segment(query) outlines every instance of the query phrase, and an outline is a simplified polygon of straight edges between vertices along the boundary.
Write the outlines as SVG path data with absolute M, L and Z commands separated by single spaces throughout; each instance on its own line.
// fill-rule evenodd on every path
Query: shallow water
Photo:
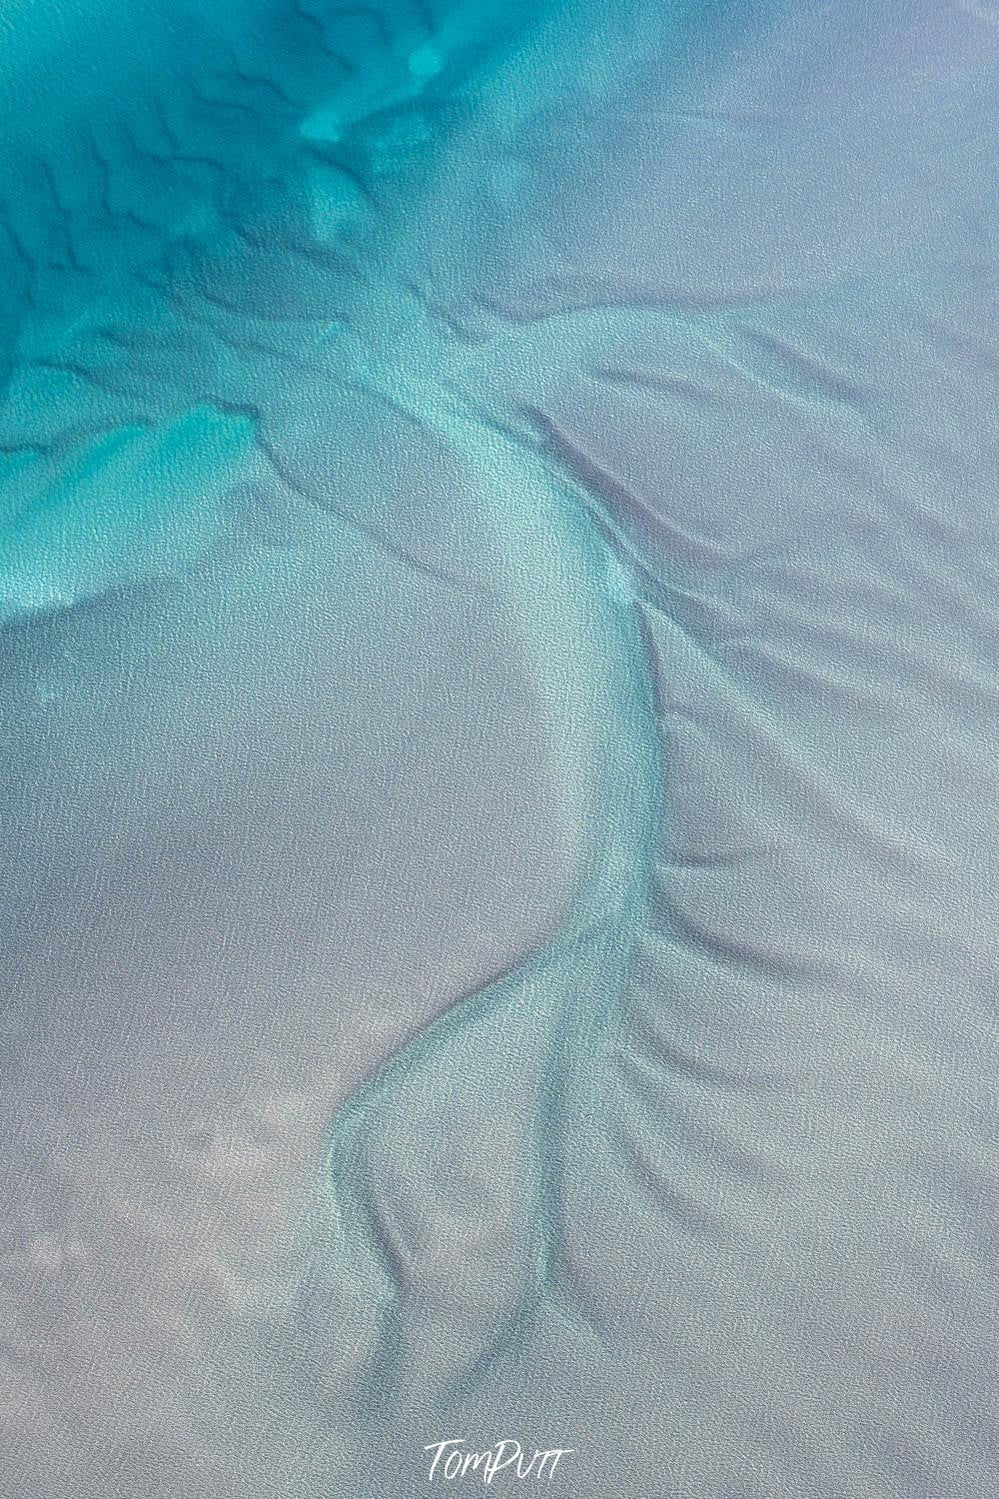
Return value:
M 3 986 L 0 1493 L 20 1496 L 413 1494 L 428 1484 L 430 1442 L 571 1449 L 549 1482 L 566 1496 L 985 1499 L 995 1493 L 995 993 L 996 632 L 994 194 L 999 20 L 984 6 L 421 3 L 352 7 L 250 3 L 51 12 L 22 0 L 0 18 L 0 701 L 4 738 Z

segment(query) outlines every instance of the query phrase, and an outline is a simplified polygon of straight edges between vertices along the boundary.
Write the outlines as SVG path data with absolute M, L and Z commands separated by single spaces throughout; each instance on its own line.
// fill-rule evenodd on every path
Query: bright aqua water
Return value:
M 141 606 L 149 588 L 180 589 L 207 569 L 220 589 L 290 506 L 298 533 L 330 520 L 352 552 L 335 607 L 349 616 L 362 572 L 388 568 L 387 610 L 394 585 L 416 583 L 496 598 L 548 734 L 570 858 L 557 926 L 500 977 L 459 996 L 430 979 L 441 1014 L 413 1041 L 354 1043 L 362 1082 L 333 1112 L 327 1164 L 316 1155 L 317 1196 L 299 1269 L 286 1269 L 290 1318 L 269 1355 L 281 1396 L 315 1432 L 363 1421 L 360 1467 L 383 1466 L 387 1431 L 414 1409 L 424 1423 L 455 1398 L 476 1400 L 482 1380 L 553 1315 L 568 1316 L 586 1354 L 603 1339 L 567 1256 L 565 1180 L 588 1134 L 601 1053 L 621 995 L 634 920 L 648 883 L 660 757 L 644 654 L 626 581 L 575 490 L 529 433 L 504 424 L 502 396 L 482 384 L 507 378 L 506 357 L 481 359 L 403 268 L 414 218 L 432 235 L 436 173 L 449 169 L 441 147 L 471 123 L 513 140 L 582 47 L 568 18 L 508 7 L 454 6 L 440 14 L 416 5 L 315 14 L 308 7 L 195 15 L 66 18 L 83 60 L 79 73 L 21 16 L 6 61 L 12 100 L 4 249 L 11 287 L 1 434 L 6 472 L 0 594 L 8 623 L 43 634 L 85 609 Z M 447 1153 L 498 1106 L 511 1113 L 504 1155 L 476 1146 L 462 1165 L 492 1231 L 463 1230 L 435 1274 L 458 1310 L 440 1325 L 434 1303 L 395 1284 L 372 1170 L 408 1181 L 405 1210 L 437 1235 Z M 426 433 L 457 468 L 458 485 L 432 485 L 419 512 L 384 497 L 371 414 L 388 427 Z M 489 203 L 514 208 L 519 181 L 494 161 Z M 473 246 L 456 243 L 454 272 L 475 274 Z M 491 1075 L 504 1055 L 516 1060 L 498 1094 Z M 320 1482 L 333 1459 L 322 1449 L 309 1484 Z M 370 722 L 366 754 L 378 757 L 379 722 Z M 480 1305 L 459 1311 L 470 1274 Z M 54 111 L 50 67 L 66 67 Z M 266 595 L 254 604 L 266 630 Z

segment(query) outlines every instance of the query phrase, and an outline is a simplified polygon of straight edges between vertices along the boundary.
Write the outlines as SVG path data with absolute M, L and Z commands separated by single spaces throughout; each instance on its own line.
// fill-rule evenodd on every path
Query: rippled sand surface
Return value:
M 410 1499 L 428 1486 L 430 1442 L 573 1449 L 545 1486 L 569 1499 L 992 1499 L 998 1490 L 996 897 L 999 796 L 996 203 L 999 13 L 983 3 L 673 4 L 643 0 L 401 0 L 50 7 L 22 0 L 0 12 L 0 1488 L 3 1499 Z M 478 1472 L 434 1486 L 475 1491 Z M 539 1486 L 504 1472 L 495 1491 Z

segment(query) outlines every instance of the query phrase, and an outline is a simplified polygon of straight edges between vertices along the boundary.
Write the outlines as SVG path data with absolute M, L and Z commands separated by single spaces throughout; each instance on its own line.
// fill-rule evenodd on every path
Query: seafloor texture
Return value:
M 669 4 L 616 0 L 81 2 L 79 11 L 5 0 L 0 13 L 0 596 L 2 1087 L 0 1094 L 0 1494 L 5 1499 L 410 1499 L 428 1488 L 430 1442 L 572 1448 L 549 1482 L 566 1499 L 992 1499 L 999 1492 L 997 927 L 999 784 L 997 179 L 999 14 L 977 0 Z M 494 1491 L 540 1486 L 506 1469 Z

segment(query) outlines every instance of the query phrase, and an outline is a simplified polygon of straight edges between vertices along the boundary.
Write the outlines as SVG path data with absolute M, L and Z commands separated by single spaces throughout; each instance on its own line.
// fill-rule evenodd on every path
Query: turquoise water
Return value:
M 195 1387 L 202 1364 L 220 1381 L 208 1414 L 235 1404 L 241 1358 L 278 1391 L 300 1484 L 317 1493 L 342 1462 L 355 1473 L 397 1461 L 402 1421 L 433 1422 L 459 1398 L 476 1402 L 483 1381 L 555 1316 L 565 1316 L 586 1357 L 604 1338 L 566 1247 L 566 1180 L 588 1132 L 601 1056 L 621 992 L 635 913 L 646 889 L 659 788 L 657 731 L 629 587 L 574 485 L 484 383 L 507 379 L 506 354 L 483 359 L 403 266 L 414 214 L 425 234 L 445 142 L 467 130 L 510 138 L 545 100 L 559 69 L 537 63 L 575 45 L 563 18 L 460 6 L 439 17 L 420 10 L 218 15 L 211 24 L 151 17 L 145 48 L 105 19 L 107 46 L 68 87 L 79 120 L 29 178 L 30 143 L 14 120 L 7 253 L 20 278 L 0 424 L 8 476 L 2 568 L 4 619 L 44 659 L 87 661 L 92 717 L 68 707 L 65 748 L 54 750 L 54 779 L 95 753 L 105 761 L 109 826 L 123 805 L 125 867 L 138 836 L 161 842 L 157 818 L 187 820 L 186 777 L 201 777 L 269 707 L 257 672 L 325 647 L 282 603 L 288 570 L 347 622 L 366 592 L 407 631 L 435 596 L 426 643 L 403 668 L 421 725 L 420 681 L 454 669 L 433 637 L 443 627 L 461 652 L 482 650 L 465 614 L 487 615 L 528 694 L 522 762 L 495 772 L 516 798 L 525 775 L 549 787 L 539 831 L 554 890 L 519 916 L 490 912 L 496 936 L 424 975 L 423 1025 L 403 1012 L 380 1038 L 361 1009 L 345 1051 L 309 1088 L 341 1095 L 320 1121 L 329 1143 L 303 1152 L 300 1206 L 289 1213 L 277 1315 L 167 1360 L 168 1379 Z M 381 1194 L 433 1238 L 447 1222 L 454 1262 L 436 1264 L 434 1288 L 395 1284 Z M 194 1095 L 218 1085 L 239 1096 L 269 1003 L 261 993 L 222 1080 L 195 1068 Z M 100 1485 L 124 1458 L 118 1420 L 99 1403 L 91 1419 L 110 1434 L 106 1469 L 76 1457 L 79 1480 Z M 129 622 L 110 658 L 132 683 L 127 708 L 107 707 L 106 623 L 122 612 Z M 242 835 L 230 824 L 180 857 L 226 868 L 225 839 L 265 838 L 248 805 Z M 42 66 L 25 18 L 22 56 L 8 59 L 13 89 L 32 98 Z M 458 1170 L 489 1228 L 452 1220 L 442 1184 Z M 491 207 L 515 206 L 519 176 L 496 159 L 484 185 Z M 296 1020 L 301 1045 L 329 1053 L 328 1022 L 313 1000 Z M 375 712 L 354 733 L 359 751 L 377 766 L 382 726 Z M 267 1444 L 241 1481 L 272 1491 L 274 1453 Z M 315 894 L 334 930 L 345 871 Z M 509 1116 L 504 1142 L 471 1139 L 497 1108 Z M 40 699 L 59 715 L 63 700 L 45 665 Z M 396 834 L 403 855 L 422 837 L 420 816 Z M 163 885 L 154 877 L 149 922 L 165 924 Z M 107 1294 L 111 1318 L 134 1316 L 122 1291 Z M 178 1134 L 190 1108 L 173 1099 L 164 1118 Z M 344 690 L 331 669 L 323 693 L 332 712 Z M 321 582 L 287 558 L 314 551 Z M 234 1458 L 201 1436 L 221 1474 Z M 512 98 L 505 75 L 520 67 L 529 79 Z M 478 708 L 458 687 L 450 713 Z M 157 980 L 144 978 L 156 1030 Z M 114 760 L 126 726 L 138 743 Z M 244 591 L 245 617 L 221 602 Z M 448 922 L 442 897 L 423 919 Z M 211 619 L 233 614 L 218 644 Z M 188 1019 L 212 1035 L 218 1016 Z M 129 1063 L 116 1086 L 133 1097 Z M 157 1357 L 152 1330 L 141 1358 Z
M 987 7 L 496 3 L 136 5 L 53 12 L 20 0 L 0 17 L 0 713 L 5 742 L 2 1093 L 6 1134 L 2 1466 L 19 1496 L 417 1494 L 429 1481 L 428 1443 L 570 1449 L 549 1487 L 578 1499 L 993 1494 L 989 1165 L 994 1149 L 994 483 L 996 22 Z

